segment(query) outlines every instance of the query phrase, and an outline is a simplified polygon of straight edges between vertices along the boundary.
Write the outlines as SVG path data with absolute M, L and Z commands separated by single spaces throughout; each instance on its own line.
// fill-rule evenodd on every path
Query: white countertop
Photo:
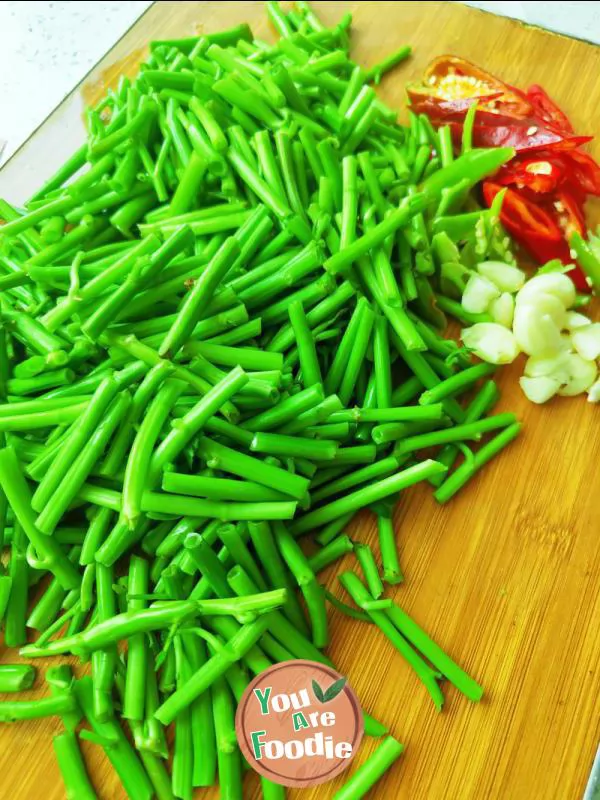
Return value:
M 60 2 L 0 0 L 0 143 L 5 142 L 4 154 L 0 154 L 0 163 L 13 153 L 97 62 L 151 4 L 148 0 L 130 0 L 126 2 L 82 1 Z M 515 2 L 497 0 L 489 2 L 468 2 L 473 6 L 542 26 L 559 32 L 600 43 L 600 2 Z
M 61 2 L 0 0 L 0 142 L 5 140 L 4 160 L 15 151 L 151 4 L 148 0 L 129 0 L 125 2 L 83 1 Z

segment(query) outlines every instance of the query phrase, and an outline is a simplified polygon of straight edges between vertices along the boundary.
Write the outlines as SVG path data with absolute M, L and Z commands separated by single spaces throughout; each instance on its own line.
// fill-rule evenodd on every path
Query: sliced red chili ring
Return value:
M 552 126 L 563 132 L 573 134 L 574 129 L 570 121 L 566 115 L 556 104 L 542 87 L 536 84 L 534 84 L 527 89 L 526 95 L 534 109 L 535 114 L 547 123 Z
M 582 220 L 577 202 L 568 197 L 568 193 L 563 194 L 563 201 L 560 210 L 552 205 L 546 210 L 530 199 L 524 191 L 507 188 L 503 203 L 500 218 L 503 225 L 512 237 L 530 253 L 538 263 L 543 264 L 554 259 L 558 259 L 565 264 L 573 263 L 569 247 L 558 220 L 558 214 L 568 215 L 570 225 L 577 226 Z M 486 205 L 490 206 L 495 196 L 503 187 L 492 181 L 483 181 L 483 194 Z M 578 267 L 568 273 L 577 288 L 581 291 L 589 291 L 589 287 L 581 270 Z
M 495 177 L 495 181 L 503 185 L 514 185 L 518 188 L 526 187 L 537 193 L 546 193 L 554 191 L 562 181 L 564 176 L 564 171 L 557 161 L 539 157 L 533 156 L 517 156 L 502 168 Z
M 590 154 L 577 150 L 571 150 L 561 154 L 561 157 L 566 164 L 566 171 L 571 177 L 570 179 L 580 187 L 584 193 L 600 196 L 600 166 Z
M 570 193 L 567 189 L 561 188 L 553 195 L 551 200 L 555 216 L 558 224 L 563 233 L 564 238 L 568 240 L 573 232 L 577 232 L 583 235 L 585 231 L 585 219 L 582 206 L 576 197 Z
M 561 231 L 551 215 L 539 206 L 524 197 L 515 189 L 507 188 L 502 207 L 501 216 L 502 224 L 520 241 L 526 242 L 527 238 L 532 237 L 554 242 L 559 242 L 562 238 Z M 504 187 L 492 181 L 483 181 L 483 193 L 486 204 L 490 206 L 495 196 Z

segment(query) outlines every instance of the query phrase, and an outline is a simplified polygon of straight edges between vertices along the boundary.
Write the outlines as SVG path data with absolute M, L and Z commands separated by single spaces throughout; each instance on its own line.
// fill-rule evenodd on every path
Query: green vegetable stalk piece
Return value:
M 377 518 L 378 524 L 379 544 L 383 569 L 383 582 L 393 585 L 403 582 L 403 577 L 398 556 L 398 551 L 393 520 L 390 516 L 383 514 L 378 514 Z
M 306 636 L 308 631 L 304 614 L 296 596 L 295 587 L 292 578 L 285 565 L 277 546 L 270 524 L 266 521 L 256 522 L 250 521 L 248 525 L 248 531 L 255 551 L 272 587 L 286 589 L 286 598 L 282 608 L 282 612 L 292 624 L 296 630 Z
M 96 794 L 89 779 L 80 749 L 76 734 L 66 731 L 54 737 L 53 742 L 54 749 L 64 783 L 67 800 L 96 800 Z
M 184 344 L 202 315 L 208 307 L 217 287 L 226 275 L 239 252 L 239 245 L 235 237 L 230 237 L 216 254 L 194 285 L 162 343 L 159 349 L 159 355 L 175 355 L 180 348 Z
M 5 642 L 6 646 L 13 647 L 24 644 L 27 638 L 26 627 L 29 584 L 29 569 L 26 557 L 27 539 L 22 526 L 17 522 L 14 527 L 14 534 L 12 542 L 8 576 L 2 575 L 0 585 L 3 593 Z
M 85 677 L 75 682 L 75 695 L 90 725 L 95 736 L 102 745 L 108 759 L 117 773 L 128 796 L 134 800 L 151 800 L 154 794 L 154 789 L 139 759 L 122 730 L 121 726 L 113 719 L 102 722 L 95 715 L 93 709 L 93 691 L 91 678 Z
M 314 338 L 301 302 L 296 300 L 289 305 L 288 310 L 290 321 L 296 340 L 302 374 L 302 381 L 305 388 L 322 383 L 322 377 Z
M 36 675 L 36 669 L 29 665 L 0 665 L 0 692 L 19 692 L 32 688 Z
M 130 529 L 134 527 L 140 516 L 142 496 L 150 467 L 152 455 L 156 442 L 176 400 L 186 387 L 182 381 L 170 378 L 158 391 L 150 405 L 139 429 L 128 457 L 123 486 L 123 499 L 122 510 L 123 516 Z
M 479 379 L 491 375 L 495 370 L 494 365 L 482 363 L 477 365 L 470 367 L 450 377 L 436 386 L 423 392 L 419 399 L 419 403 L 426 406 L 432 403 L 437 403 L 449 396 L 452 396 L 469 388 Z
M 235 709 L 232 694 L 224 678 L 220 675 L 214 682 L 211 688 L 211 692 L 217 748 L 219 782 L 223 796 L 236 800 L 242 800 L 243 795 L 242 788 L 242 757 L 235 736 Z
M 483 689 L 471 678 L 434 642 L 426 634 L 399 606 L 394 605 L 385 611 L 385 613 L 406 639 L 418 650 L 449 680 L 472 701 L 479 701 L 483 694 Z
M 390 54 L 367 70 L 364 80 L 371 81 L 378 85 L 381 79 L 385 73 L 403 61 L 410 56 L 412 51 L 409 46 L 402 46 Z
M 300 476 L 289 473 L 285 470 L 239 452 L 218 443 L 210 439 L 202 437 L 199 443 L 199 453 L 211 467 L 255 482 L 268 487 L 277 486 L 278 491 L 299 500 L 305 496 L 309 486 L 309 481 Z
M 142 497 L 142 510 L 148 513 L 167 515 L 206 517 L 227 521 L 238 520 L 242 521 L 263 519 L 270 520 L 290 519 L 294 517 L 297 506 L 297 502 L 231 503 L 218 501 L 216 502 L 177 495 L 168 495 L 160 493 L 145 492 Z
M 300 437 L 289 436 L 277 433 L 256 433 L 249 448 L 252 452 L 256 452 L 287 457 L 304 458 L 317 461 L 334 459 L 339 446 L 335 441 L 322 439 L 316 440 L 310 440 Z
M 101 456 L 110 439 L 121 421 L 125 415 L 130 403 L 130 395 L 126 392 L 122 392 L 115 400 L 108 410 L 104 418 L 91 436 L 67 471 L 64 477 L 56 489 L 51 499 L 41 511 L 36 521 L 36 525 L 40 530 L 49 535 L 53 532 Z
M 185 708 L 178 715 L 175 724 L 175 737 L 173 757 L 172 780 L 173 794 L 177 797 L 186 800 L 191 800 L 193 792 L 193 739 L 190 708 Z M 176 636 L 174 642 L 177 682 L 177 689 L 180 690 L 189 680 L 191 676 L 191 670 L 183 649 L 182 637 Z
M 499 392 L 498 388 L 493 380 L 487 381 L 469 404 L 466 410 L 465 419 L 465 424 L 475 422 L 492 409 L 499 399 Z M 459 445 L 453 444 L 447 444 L 437 456 L 437 460 L 445 465 L 450 469 L 454 462 L 459 452 Z M 438 486 L 443 482 L 445 476 L 439 476 L 432 481 L 433 485 Z
M 149 467 L 149 481 L 151 485 L 155 483 L 160 471 L 173 461 L 188 443 L 229 399 L 248 383 L 248 375 L 238 366 L 233 369 L 205 394 L 203 398 L 182 418 L 161 443 L 152 456 Z
M 286 527 L 280 523 L 274 523 L 273 528 L 281 555 L 295 579 L 303 595 L 308 610 L 312 631 L 312 639 L 315 646 L 321 648 L 326 646 L 329 640 L 326 612 L 323 590 L 317 580 L 308 560 Z
M 78 587 L 81 579 L 80 574 L 53 538 L 45 535 L 36 526 L 30 493 L 14 450 L 10 447 L 0 450 L 0 484 L 6 496 L 15 516 L 31 545 L 35 550 L 45 569 L 49 570 L 57 579 L 64 589 L 73 589 Z
M 332 563 L 341 558 L 347 553 L 351 552 L 355 548 L 349 537 L 345 535 L 341 535 L 334 539 L 320 550 L 309 558 L 309 564 L 311 568 L 316 574 Z
M 39 512 L 45 507 L 63 478 L 102 419 L 107 409 L 119 390 L 119 386 L 112 373 L 101 381 L 85 409 L 84 413 L 79 416 L 70 430 L 68 437 L 52 461 L 52 468 L 48 470 L 33 495 L 32 505 Z
M 357 543 L 354 548 L 357 558 L 363 572 L 369 591 L 373 598 L 378 599 L 383 593 L 384 589 L 375 560 L 372 550 L 368 545 Z
M 356 511 L 365 506 L 391 495 L 400 490 L 429 477 L 445 472 L 446 468 L 434 461 L 427 459 L 394 475 L 367 486 L 306 514 L 293 524 L 292 529 L 295 536 L 325 524 L 346 514 Z
M 427 447 L 454 441 L 463 441 L 468 439 L 479 440 L 483 434 L 495 429 L 508 427 L 516 422 L 515 414 L 499 414 L 479 420 L 475 422 L 462 425 L 458 425 L 453 428 L 410 436 L 402 439 L 395 448 L 395 455 L 400 456 Z
M 466 459 L 441 485 L 433 495 L 441 503 L 447 502 L 481 468 L 502 449 L 518 436 L 522 427 L 520 423 L 515 423 L 510 425 L 479 449 L 472 459 Z
M 218 615 L 233 615 L 242 616 L 248 612 L 266 612 L 280 606 L 285 600 L 286 594 L 285 590 L 275 590 L 244 598 L 229 599 L 166 601 L 142 611 L 127 611 L 119 614 L 104 622 L 98 622 L 78 634 L 53 641 L 41 647 L 36 644 L 28 645 L 20 650 L 23 657 L 37 657 L 71 652 L 75 654 L 91 652 L 103 648 L 140 633 L 166 629 L 172 625 L 181 624 L 203 614 Z
M 385 477 L 396 471 L 399 465 L 399 460 L 393 456 L 389 456 L 359 469 L 348 472 L 339 477 L 327 482 L 321 487 L 311 493 L 313 503 L 319 503 L 323 500 L 334 495 L 341 494 L 349 489 L 372 480 Z
M 175 691 L 155 712 L 155 716 L 165 725 L 171 722 L 198 697 L 225 673 L 228 667 L 240 660 L 259 639 L 266 630 L 269 622 L 267 614 L 243 626 L 223 647 L 220 651 L 213 656 L 184 684 Z
M 432 669 L 421 657 L 401 634 L 386 615 L 387 607 L 385 609 L 373 608 L 373 601 L 366 588 L 355 574 L 350 572 L 344 572 L 339 577 L 339 581 L 359 607 L 366 611 L 373 622 L 377 625 L 392 644 L 406 660 L 424 684 L 438 710 L 442 709 L 444 698 L 437 681 L 441 677 L 440 673 Z
M 270 631 L 278 640 L 286 645 L 296 658 L 314 660 L 324 663 L 329 663 L 328 659 L 324 656 L 318 648 L 289 622 L 279 611 L 269 613 Z M 255 593 L 258 588 L 247 572 L 241 566 L 235 565 L 227 575 L 227 580 L 232 590 L 239 596 L 243 596 Z
M 576 230 L 570 236 L 569 243 L 571 248 L 575 253 L 578 263 L 590 282 L 596 293 L 600 287 L 600 260 L 597 254 Z
M 73 696 L 75 684 L 72 668 L 65 664 L 54 666 L 47 668 L 45 675 L 46 682 L 49 684 L 51 693 L 53 697 L 64 696 Z M 69 733 L 74 733 L 81 720 L 83 715 L 79 704 L 71 711 L 61 714 L 62 723 Z
M 112 701 L 112 693 L 117 663 L 117 651 L 113 643 L 104 648 L 95 650 L 92 655 L 93 698 L 94 712 L 98 719 L 103 722 L 112 717 L 114 713 Z M 97 564 L 95 572 L 96 578 L 97 610 L 97 617 L 99 624 L 110 623 L 116 613 L 116 600 L 114 590 L 114 574 L 113 569 L 102 564 Z
M 401 755 L 404 749 L 403 745 L 391 736 L 388 736 L 367 760 L 351 777 L 342 788 L 334 796 L 334 800 L 358 800 L 366 795 L 367 793 Z
M 123 708 L 123 717 L 140 721 L 144 719 L 145 699 L 145 677 L 147 672 L 148 658 L 148 642 L 145 634 L 138 634 L 128 640 L 126 681 Z M 130 562 L 128 588 L 130 598 L 128 602 L 128 611 L 142 611 L 148 606 L 144 596 L 149 590 L 149 564 L 144 558 L 133 556 Z
M 77 702 L 74 696 L 65 696 L 51 697 L 33 701 L 10 701 L 0 702 L 0 722 L 15 722 L 24 720 L 37 719 L 49 716 L 60 715 L 72 712 L 77 708 Z

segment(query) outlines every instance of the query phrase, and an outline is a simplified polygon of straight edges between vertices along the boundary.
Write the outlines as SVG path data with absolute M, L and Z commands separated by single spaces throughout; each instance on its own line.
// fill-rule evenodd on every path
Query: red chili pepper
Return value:
M 560 153 L 560 158 L 565 166 L 565 171 L 568 176 L 568 180 L 573 183 L 584 193 L 600 196 L 600 165 L 587 153 L 577 150 Z
M 449 125 L 455 142 L 460 144 L 465 116 L 470 105 L 477 103 L 472 136 L 473 144 L 478 147 L 512 146 L 517 152 L 515 158 L 498 172 L 494 179 L 483 183 L 483 195 L 488 206 L 501 188 L 508 186 L 501 213 L 501 220 L 508 232 L 541 263 L 557 258 L 566 264 L 573 263 L 567 239 L 575 231 L 583 234 L 586 228 L 583 207 L 587 194 L 600 195 L 600 166 L 592 157 L 577 148 L 593 137 L 575 135 L 572 123 L 541 86 L 531 85 L 525 94 L 466 60 L 451 56 L 443 56 L 431 62 L 425 71 L 422 84 L 407 87 L 413 111 L 426 114 L 435 126 Z M 578 288 L 584 291 L 590 290 L 579 267 L 568 273 Z
M 502 168 L 496 175 L 494 181 L 502 185 L 509 186 L 515 185 L 518 189 L 526 187 L 537 193 L 547 193 L 555 190 L 562 181 L 564 176 L 564 170 L 558 160 L 534 156 L 517 156 Z
M 507 188 L 500 216 L 502 224 L 515 240 L 521 245 L 541 264 L 557 258 L 565 264 L 573 263 L 568 243 L 565 237 L 567 231 L 577 230 L 581 232 L 585 229 L 582 212 L 576 201 L 565 191 L 560 196 L 559 207 L 552 205 L 547 209 L 533 201 L 522 190 Z M 490 206 L 496 194 L 504 188 L 499 184 L 489 180 L 483 182 L 483 194 L 486 205 Z M 582 270 L 578 267 L 568 272 L 569 276 L 580 291 L 590 291 Z
M 590 140 L 586 137 L 574 136 L 569 120 L 540 87 L 531 87 L 533 101 L 524 93 L 462 58 L 446 55 L 433 60 L 426 68 L 422 83 L 409 85 L 407 91 L 414 113 L 424 113 L 437 125 L 450 124 L 456 141 L 460 141 L 462 134 L 462 123 L 469 107 L 474 102 L 479 103 L 473 133 L 473 143 L 480 147 L 511 146 L 521 152 L 542 149 L 572 149 Z
M 521 194 L 515 189 L 507 188 L 502 207 L 501 216 L 501 222 L 517 241 L 527 247 L 529 242 L 533 240 L 536 245 L 543 243 L 550 248 L 561 242 L 562 238 L 561 230 L 550 214 Z M 485 202 L 489 207 L 497 193 L 503 188 L 500 184 L 487 180 L 483 184 L 483 194 Z M 555 256 L 549 256 L 546 260 Z
M 574 130 L 570 121 L 563 111 L 558 107 L 541 86 L 534 84 L 527 91 L 526 95 L 533 107 L 535 115 L 544 121 L 549 125 L 562 132 L 573 134 Z
M 568 240 L 573 232 L 579 232 L 582 236 L 585 232 L 585 218 L 582 205 L 576 197 L 565 188 L 561 188 L 553 194 L 551 201 L 557 222 L 563 234 L 564 238 Z
M 411 108 L 416 114 L 425 113 L 430 119 L 442 122 L 454 120 L 462 121 L 469 107 L 477 102 L 479 109 L 485 109 L 489 102 L 499 97 L 499 93 L 483 95 L 475 97 L 447 99 L 429 94 L 411 96 Z M 411 95 L 411 89 L 406 90 Z
M 520 153 L 541 150 L 561 151 L 574 149 L 591 140 L 593 137 L 566 135 L 551 128 L 535 117 L 516 118 L 478 108 L 473 127 L 473 141 L 476 147 L 490 147 L 511 146 Z M 449 125 L 455 142 L 461 142 L 463 122 L 467 110 L 453 110 L 446 104 L 440 104 L 440 114 L 426 112 L 426 103 L 418 103 L 410 107 L 417 113 L 427 113 L 434 125 Z
M 426 68 L 422 84 L 409 86 L 407 90 L 412 103 L 416 103 L 421 98 L 428 98 L 432 101 L 454 101 L 466 98 L 480 98 L 480 104 L 482 108 L 518 116 L 528 116 L 532 110 L 531 104 L 523 92 L 502 81 L 486 71 L 466 60 L 455 56 L 445 55 L 433 60 Z

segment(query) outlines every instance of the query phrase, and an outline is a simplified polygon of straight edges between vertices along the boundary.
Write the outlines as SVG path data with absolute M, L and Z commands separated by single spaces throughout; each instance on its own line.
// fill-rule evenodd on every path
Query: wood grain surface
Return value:
M 400 761 L 369 796 L 383 800 L 577 800 L 582 794 L 600 736 L 600 535 L 598 410 L 580 398 L 555 400 L 542 409 L 526 402 L 517 386 L 521 363 L 502 371 L 500 410 L 514 410 L 524 423 L 524 434 L 446 507 L 437 507 L 426 485 L 407 492 L 397 510 L 396 524 L 406 582 L 394 591 L 395 599 L 457 660 L 486 687 L 485 701 L 475 707 L 447 685 L 445 710 L 439 715 L 415 675 L 376 629 L 332 613 L 330 656 L 350 680 L 366 709 L 385 722 L 407 748 Z M 417 77 L 431 57 L 447 52 L 467 57 L 518 86 L 538 82 L 547 87 L 572 118 L 577 131 L 594 134 L 600 131 L 600 49 L 454 4 L 435 2 L 316 2 L 316 10 L 331 24 L 349 9 L 354 14 L 353 55 L 367 66 L 403 42 L 412 43 L 415 57 L 385 79 L 380 90 L 389 103 L 404 106 L 404 83 Z M 209 32 L 246 19 L 260 36 L 270 38 L 261 2 L 159 2 L 153 6 L 94 70 L 82 90 L 86 101 L 95 101 L 122 71 L 132 75 L 149 39 Z M 59 800 L 64 794 L 49 739 L 60 724 L 54 720 L 0 727 L 0 798 Z M 80 88 L 0 173 L 0 190 L 9 198 L 19 191 L 19 175 L 35 173 L 38 179 L 51 170 L 49 163 L 69 137 L 79 137 Z M 116 800 L 123 796 L 111 769 L 93 745 L 82 745 L 101 799 Z M 374 521 L 365 515 L 352 529 L 352 536 L 373 543 L 376 538 Z M 326 800 L 344 779 L 290 796 Z M 260 796 L 252 775 L 246 785 L 248 798 Z M 374 746 L 372 739 L 360 750 L 359 764 Z M 9 663 L 15 656 L 3 651 L 0 661 Z M 198 797 L 214 798 L 216 794 L 198 792 Z

